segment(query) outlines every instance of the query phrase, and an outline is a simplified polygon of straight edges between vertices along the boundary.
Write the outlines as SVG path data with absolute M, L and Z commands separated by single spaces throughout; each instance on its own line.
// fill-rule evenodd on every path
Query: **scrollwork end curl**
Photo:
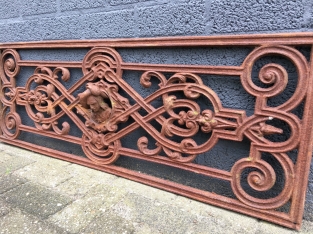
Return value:
M 20 67 L 18 64 L 19 60 L 20 62 L 20 57 L 18 52 L 16 50 L 12 49 L 6 49 L 1 53 L 0 62 L 1 66 L 0 67 L 0 74 L 3 84 L 6 84 L 11 83 L 14 87 L 15 85 L 15 77 L 20 71 Z
M 256 97 L 255 111 L 254 115 L 246 118 L 237 130 L 237 135 L 246 135 L 251 141 L 250 157 L 242 159 L 236 162 L 231 170 L 232 178 L 231 183 L 233 192 L 240 201 L 249 206 L 260 209 L 276 209 L 284 205 L 291 199 L 294 183 L 295 174 L 294 165 L 286 152 L 296 149 L 300 145 L 301 120 L 295 115 L 291 111 L 301 103 L 305 98 L 308 81 L 308 64 L 305 58 L 300 52 L 293 48 L 285 46 L 261 46 L 253 51 L 245 60 L 243 64 L 244 70 L 241 76 L 241 81 L 244 88 L 247 92 Z M 262 67 L 259 73 L 259 77 L 260 81 L 269 87 L 259 87 L 254 84 L 251 77 L 253 66 L 258 59 L 269 54 L 274 55 L 282 56 L 289 59 L 295 66 L 298 74 L 298 79 L 297 86 L 292 96 L 281 105 L 273 107 L 267 105 L 267 99 L 281 94 L 285 89 L 288 82 L 288 75 L 285 68 L 280 65 L 272 63 L 266 65 Z M 276 181 L 276 175 L 274 170 L 270 164 L 263 160 L 261 156 L 262 152 L 267 152 L 278 161 L 283 170 L 284 176 L 284 186 L 281 192 L 276 196 L 272 198 L 264 199 L 257 198 L 252 196 L 246 192 L 242 185 L 242 175 L 246 169 L 254 169 L 248 174 L 247 183 L 254 191 L 262 192 L 270 190 L 274 185 Z M 286 123 L 290 129 L 290 135 L 288 139 L 282 142 L 273 142 L 263 137 L 272 134 L 282 134 L 284 130 L 266 123 L 274 119 L 278 119 Z
M 1 130 L 3 134 L 7 139 L 11 139 L 11 140 L 15 139 L 19 136 L 21 132 L 19 127 L 22 122 L 20 117 L 18 113 L 9 111 L 8 109 L 10 109 L 7 107 L 3 107 L 0 114 L 1 121 L 2 120 L 0 124 Z
M 276 96 L 282 92 L 285 88 L 288 81 L 288 75 L 284 67 L 278 64 L 271 63 L 266 65 L 262 67 L 259 73 L 259 77 L 260 81 L 267 85 L 271 86 L 264 88 L 256 86 L 252 80 L 252 68 L 256 61 L 264 56 L 269 55 L 276 55 L 281 56 L 287 58 L 292 61 L 295 66 L 297 70 L 298 76 L 298 80 L 296 89 L 294 93 L 291 98 L 276 108 L 285 111 L 290 111 L 300 104 L 303 99 L 305 95 L 308 82 L 307 76 L 308 72 L 308 64 L 306 58 L 297 50 L 291 47 L 285 46 L 263 46 L 257 48 L 248 55 L 243 64 L 244 71 L 242 72 L 241 79 L 242 84 L 245 90 L 249 93 L 257 98 L 257 103 L 262 100 L 266 102 L 267 98 Z
M 284 175 L 284 186 L 282 190 L 278 195 L 272 198 L 265 198 L 263 199 L 254 197 L 246 192 L 242 185 L 242 177 L 241 177 L 245 170 L 250 169 L 254 170 L 248 174 L 247 181 L 248 185 L 254 190 L 258 192 L 262 192 L 270 190 L 274 185 L 276 181 L 276 173 L 271 165 L 265 161 L 261 159 L 260 155 L 261 153 L 256 150 L 254 146 L 252 146 L 250 157 L 242 159 L 236 162 L 231 171 L 232 177 L 231 183 L 232 189 L 237 198 L 245 204 L 255 208 L 264 209 L 275 209 L 281 207 L 289 201 L 291 197 L 294 184 L 295 175 L 293 162 L 290 159 L 286 153 L 272 153 L 272 156 L 279 162 L 283 169 Z

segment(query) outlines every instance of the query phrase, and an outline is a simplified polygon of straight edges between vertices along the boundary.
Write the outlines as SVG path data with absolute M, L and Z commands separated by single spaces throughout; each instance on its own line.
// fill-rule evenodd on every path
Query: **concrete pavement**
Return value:
M 112 233 L 139 233 L 146 234 L 151 233 L 155 234 L 160 233 L 221 233 L 225 234 L 229 233 L 270 234 L 313 233 L 313 222 L 303 221 L 302 230 L 298 232 L 243 215 L 235 213 L 141 184 L 112 175 L 63 161 L 55 159 L 12 146 L 0 143 L 0 234 L 34 233 L 38 234 L 43 233 L 47 234 L 54 233 L 91 233 L 95 234 Z

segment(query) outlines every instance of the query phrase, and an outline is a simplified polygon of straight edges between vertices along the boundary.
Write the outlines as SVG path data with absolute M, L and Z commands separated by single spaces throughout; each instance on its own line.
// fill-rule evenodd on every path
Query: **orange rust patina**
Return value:
M 0 44 L 1 54 L 0 74 L 1 78 L 1 121 L 0 140 L 4 142 L 58 158 L 101 170 L 218 206 L 243 213 L 291 228 L 299 229 L 302 219 L 312 151 L 313 102 L 313 49 L 309 62 L 294 46 L 298 45 L 313 46 L 313 33 L 293 33 L 291 34 L 278 34 L 159 38 L 36 42 Z M 240 66 L 219 66 L 125 63 L 115 49 L 141 47 L 176 47 L 214 46 L 246 46 L 255 47 Z M 126 156 L 174 167 L 230 182 L 235 199 L 168 181 L 114 165 L 121 154 Z M 200 74 L 213 74 L 229 76 L 238 76 L 244 89 L 255 98 L 255 110 L 253 115 L 247 116 L 244 110 L 225 108 L 216 93 L 202 82 Z M 208 151 L 221 139 L 236 141 L 242 141 L 245 136 L 251 141 L 250 154 L 234 163 L 230 172 L 192 163 L 198 155 Z M 259 87 L 252 80 L 251 75 L 253 66 L 257 60 L 268 55 L 277 55 L 288 59 L 295 65 L 298 75 L 298 81 L 293 95 L 281 105 L 272 107 L 267 104 L 267 100 L 283 92 L 288 82 L 288 75 L 284 67 L 274 63 L 267 64 L 260 69 L 259 78 L 268 87 Z M 21 59 L 18 51 L 25 49 L 46 49 L 48 48 L 90 48 L 83 61 L 29 61 Z M 241 176 L 245 169 L 256 169 L 247 175 L 247 182 L 254 191 L 266 191 L 273 187 L 277 177 L 272 165 L 262 159 L 261 152 L 270 153 L 280 164 L 284 173 L 284 188 L 277 196 L 265 199 L 254 197 L 246 192 L 241 183 Z M 87 158 L 81 157 L 20 140 L 19 136 L 22 131 L 33 133 L 81 145 Z M 152 77 L 159 80 L 159 89 L 145 98 L 133 89 L 122 77 L 123 70 L 134 70 L 142 72 L 140 83 L 145 89 L 150 87 Z M 140 137 L 137 142 L 137 150 L 130 149 L 122 145 L 120 139 L 139 128 L 143 128 L 157 143 L 155 149 L 148 149 L 148 137 Z M 289 125 L 291 133 L 288 139 L 282 142 L 272 142 L 263 136 L 274 134 L 282 134 L 282 129 L 272 126 L 268 121 L 272 119 L 280 119 Z M 34 74 L 28 79 L 24 87 L 16 87 L 16 77 L 20 71 L 20 67 L 36 67 Z M 81 68 L 84 76 L 68 89 L 62 84 L 70 79 L 69 68 Z M 57 123 L 62 116 L 67 116 L 84 133 L 80 138 L 69 134 L 71 126 L 68 122 Z M 24 106 L 35 127 L 24 125 L 17 111 L 17 106 Z M 201 96 L 206 98 L 212 103 L 213 109 L 202 109 L 196 100 Z M 210 135 L 205 142 L 198 144 L 192 137 L 200 131 Z M 301 119 L 291 112 L 304 102 L 304 112 Z M 298 155 L 295 164 L 289 157 L 287 152 L 298 149 Z M 160 97 L 164 105 L 156 108 L 150 103 Z M 131 105 L 128 99 L 120 94 L 120 90 L 126 92 L 136 103 Z M 118 127 L 120 123 L 126 122 L 131 117 L 134 122 L 122 128 Z M 285 213 L 278 209 L 290 202 L 289 212 Z M 85 91 L 75 95 L 75 91 L 87 83 Z M 154 120 L 162 126 L 161 130 L 156 129 L 150 121 Z M 183 99 L 174 95 L 178 90 L 185 95 Z M 181 142 L 174 141 L 170 136 L 180 136 Z M 147 113 L 144 117 L 139 113 L 139 109 L 144 109 Z M 171 77 L 165 77 L 166 72 L 174 73 Z

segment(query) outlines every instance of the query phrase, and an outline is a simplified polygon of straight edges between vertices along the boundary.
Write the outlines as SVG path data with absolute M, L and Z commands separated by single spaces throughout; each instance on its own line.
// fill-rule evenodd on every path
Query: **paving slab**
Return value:
M 6 162 L 8 160 L 14 159 L 13 158 L 13 156 L 0 150 L 1 155 L 0 158 L 0 164 Z
M 313 223 L 305 220 L 303 220 L 301 229 L 299 232 L 297 231 L 286 228 L 273 224 L 260 220 L 257 228 L 257 232 L 256 234 L 278 234 L 282 233 L 285 234 L 297 234 L 301 233 L 302 234 L 312 234 L 313 232 Z
M 36 153 L 32 151 L 17 147 L 9 145 L 10 144 L 1 143 L 0 141 L 0 150 L 4 153 L 6 153 L 10 155 L 19 156 L 26 158 L 33 159 L 31 160 L 36 160 L 40 158 L 41 156 L 41 155 Z
M 152 199 L 147 198 L 133 193 L 128 193 L 126 197 L 118 203 L 113 206 L 112 209 L 115 214 L 119 216 L 125 220 L 132 221 L 136 223 L 145 223 L 153 229 L 165 233 L 186 233 L 188 227 L 187 223 L 191 223 L 194 219 L 185 213 L 181 212 L 179 208 L 171 206 L 167 203 L 157 203 Z
M 124 190 L 131 193 L 139 194 L 143 196 L 148 198 L 155 199 L 158 201 L 166 201 L 166 202 L 175 200 L 178 196 L 176 194 L 161 190 L 144 184 L 139 183 L 119 177 L 118 179 L 112 182 L 112 186 L 114 186 Z
M 61 193 L 65 194 L 74 198 L 78 198 L 84 196 L 91 189 L 101 184 L 106 184 L 113 181 L 117 178 L 116 176 L 99 171 L 84 167 L 79 165 L 72 164 L 66 167 L 65 166 L 66 171 L 70 174 L 71 178 L 63 182 L 56 186 L 56 190 Z
M 84 229 L 81 233 L 84 234 L 101 234 L 105 233 L 116 234 L 129 234 L 138 233 L 135 229 L 133 223 L 109 212 L 103 212 L 103 213 Z
M 123 190 L 118 190 L 104 185 L 100 185 L 96 187 L 90 187 L 90 191 L 83 197 L 76 200 L 72 203 L 59 212 L 53 215 L 49 219 L 49 221 L 56 224 L 66 230 L 72 233 L 77 233 L 81 230 L 85 228 L 95 217 L 99 216 L 110 207 L 118 201 L 122 199 L 125 194 Z
M 166 202 L 157 201 L 134 193 L 129 193 L 126 197 L 117 204 L 112 207 L 113 212 L 117 215 L 130 222 L 133 222 L 136 229 L 141 229 L 140 225 L 144 224 L 148 226 L 150 230 L 145 230 L 146 232 L 151 233 L 159 232 L 160 233 L 239 233 L 255 233 L 257 229 L 256 220 L 252 218 L 247 217 L 243 218 L 240 214 L 231 213 L 231 216 L 235 216 L 237 220 L 234 220 L 234 217 L 224 216 L 218 216 L 210 215 L 210 213 L 204 213 L 204 209 L 199 209 L 195 204 L 198 202 L 190 201 L 190 207 L 194 206 L 194 210 L 191 214 L 182 202 L 179 206 L 179 204 L 170 200 Z M 177 197 L 188 202 L 189 199 L 178 196 Z
M 11 209 L 9 205 L 1 199 L 0 200 L 0 217 L 1 217 L 9 213 Z
M 2 162 L 0 162 L 0 176 L 14 172 L 14 171 L 24 167 L 27 165 L 34 163 L 34 160 L 30 159 L 31 158 L 26 158 L 10 154 L 4 153 L 1 154 Z
M 207 230 L 211 233 L 221 233 L 219 232 L 228 233 L 255 233 L 257 229 L 258 224 L 258 220 L 254 218 L 229 211 L 224 209 L 209 205 L 204 205 L 203 203 L 180 196 L 177 196 L 177 199 L 172 202 L 170 206 L 176 207 L 180 209 L 182 213 L 188 213 L 193 219 L 186 233 L 201 233 L 201 230 Z
M 14 188 L 27 182 L 27 181 L 29 181 L 24 178 L 17 177 L 11 174 L 7 174 L 9 175 L 5 175 L 1 177 L 0 178 L 0 194 L 1 194 L 8 191 L 9 190 Z
M 49 222 L 54 223 L 59 226 L 63 228 L 71 233 L 78 233 L 82 229 L 88 225 L 91 221 L 93 219 L 101 212 L 102 204 L 104 203 L 105 197 L 89 197 L 85 199 L 80 199 L 75 201 L 71 204 L 61 211 L 55 214 L 49 218 Z
M 52 225 L 45 223 L 26 213 L 22 213 L 21 211 L 17 210 L 16 210 L 12 212 L 0 219 L 0 234 L 36 234 L 34 233 L 42 234 L 40 233 L 49 234 L 65 234 L 68 232 L 61 230 L 61 229 L 57 227 L 53 227 Z
M 72 201 L 70 198 L 57 193 L 50 190 L 42 186 L 30 183 L 25 183 L 1 195 L 0 196 L 3 200 L 11 205 L 37 217 L 44 219 L 57 212 L 62 209 L 69 203 Z
M 72 177 L 65 167 L 71 163 L 47 157 L 41 157 L 40 159 L 30 165 L 24 167 L 14 172 L 15 176 L 23 177 L 31 181 L 31 182 L 40 184 L 44 186 L 51 187 L 55 187 L 59 184 L 67 180 Z

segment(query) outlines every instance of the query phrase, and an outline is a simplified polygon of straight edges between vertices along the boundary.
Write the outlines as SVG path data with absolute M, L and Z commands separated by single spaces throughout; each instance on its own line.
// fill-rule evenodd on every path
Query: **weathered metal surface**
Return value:
M 292 45 L 313 45 L 313 33 L 299 33 L 293 34 L 225 36 L 217 37 L 190 37 L 88 41 L 59 41 L 1 44 L 1 64 L 0 68 L 1 82 L 1 141 L 121 176 L 208 203 L 253 216 L 291 228 L 299 229 L 301 224 L 312 150 L 313 105 L 312 107 L 313 77 L 312 49 L 310 62 Z M 115 49 L 137 47 L 198 46 L 235 46 L 256 46 L 240 66 L 213 66 L 125 63 Z M 237 199 L 231 198 L 179 184 L 113 165 L 120 155 L 126 156 L 174 167 L 230 182 L 232 191 Z M 245 110 L 225 108 L 216 93 L 209 87 L 203 84 L 200 74 L 215 74 L 229 76 L 238 76 L 245 91 L 255 97 L 255 109 L 253 115 L 247 116 Z M 221 139 L 241 142 L 245 136 L 251 141 L 250 155 L 235 162 L 230 172 L 193 163 L 198 155 L 208 151 Z M 277 55 L 288 59 L 295 65 L 298 77 L 296 88 L 291 97 L 282 104 L 274 107 L 268 105 L 267 100 L 283 92 L 288 82 L 288 75 L 285 68 L 278 64 L 270 63 L 263 66 L 259 73 L 259 80 L 268 86 L 260 87 L 253 82 L 251 75 L 253 66 L 257 60 L 268 55 Z M 25 61 L 20 58 L 18 49 L 51 48 L 86 48 L 90 48 L 83 61 Z M 20 140 L 19 136 L 22 131 L 33 133 L 77 144 L 82 148 L 87 158 L 77 156 L 41 146 Z M 284 174 L 284 186 L 280 193 L 274 197 L 266 198 L 255 197 L 248 193 L 242 185 L 242 174 L 248 169 L 247 183 L 255 191 L 263 192 L 272 188 L 276 181 L 277 175 L 272 165 L 261 158 L 264 152 L 268 153 L 279 162 Z M 136 70 L 143 73 L 138 78 L 142 87 L 148 89 L 151 85 L 151 79 L 158 79 L 159 89 L 147 97 L 143 97 L 123 79 L 123 70 Z M 156 142 L 155 148 L 148 147 L 148 137 L 142 136 L 137 140 L 137 150 L 124 147 L 119 139 L 142 127 Z M 264 136 L 284 133 L 281 128 L 271 125 L 272 119 L 279 119 L 289 126 L 291 133 L 287 140 L 280 142 L 272 142 Z M 16 79 L 21 67 L 37 67 L 23 87 L 16 86 Z M 72 78 L 68 68 L 81 68 L 84 76 L 67 90 L 63 84 Z M 59 123 L 62 116 L 70 118 L 84 134 L 80 137 L 73 136 L 69 133 L 71 126 L 67 121 Z M 23 106 L 33 123 L 34 127 L 23 124 L 16 108 Z M 204 109 L 196 102 L 200 96 L 207 99 L 212 105 L 213 109 Z M 200 145 L 192 138 L 200 131 L 209 137 Z M 301 119 L 291 111 L 304 102 L 304 112 Z M 287 153 L 297 148 L 298 154 L 296 162 L 292 161 Z M 120 129 L 119 124 L 125 122 L 130 118 L 134 119 L 133 123 Z M 160 97 L 163 105 L 155 108 L 151 103 Z M 291 206 L 286 214 L 278 209 L 288 203 Z M 159 131 L 151 121 L 155 121 L 162 126 Z M 84 92 L 75 93 L 81 86 L 85 86 Z M 174 73 L 170 77 L 166 77 L 165 72 Z M 145 110 L 146 115 L 141 115 L 139 109 Z M 128 94 L 128 98 L 122 95 L 120 90 Z M 130 104 L 129 97 L 134 100 L 136 104 Z M 184 97 L 175 95 L 179 90 Z

